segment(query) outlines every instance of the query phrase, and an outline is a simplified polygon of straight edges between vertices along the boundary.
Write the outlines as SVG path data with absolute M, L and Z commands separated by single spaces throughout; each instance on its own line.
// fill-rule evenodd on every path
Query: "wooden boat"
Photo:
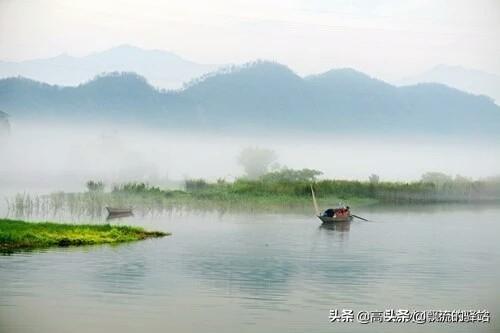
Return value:
M 109 215 L 123 215 L 132 214 L 132 208 L 121 208 L 105 207 L 108 212 Z
M 326 209 L 323 213 L 320 213 L 316 200 L 314 191 L 311 184 L 311 189 L 312 193 L 314 208 L 315 206 L 316 216 L 324 223 L 329 223 L 348 222 L 352 221 L 354 215 L 351 215 L 349 207 L 347 206 Z
M 111 214 L 111 213 L 106 217 L 106 221 L 107 220 L 119 219 L 133 216 L 135 215 L 131 212 L 129 213 L 121 213 Z
M 329 223 L 344 222 L 348 222 L 352 221 L 353 217 L 347 209 L 347 213 L 343 214 L 335 214 L 332 216 L 328 216 L 326 213 L 328 210 L 323 213 L 324 214 L 318 215 L 318 218 L 324 223 Z

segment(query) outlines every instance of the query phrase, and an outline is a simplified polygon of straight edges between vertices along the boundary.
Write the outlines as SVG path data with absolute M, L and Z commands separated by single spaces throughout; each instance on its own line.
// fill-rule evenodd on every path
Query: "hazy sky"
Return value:
M 57 55 L 63 53 L 80 56 L 121 44 L 130 44 L 145 48 L 170 50 L 188 59 L 202 63 L 239 63 L 260 58 L 274 60 L 285 64 L 302 74 L 324 71 L 334 67 L 353 67 L 379 77 L 391 80 L 414 74 L 441 63 L 479 69 L 500 74 L 500 0 L 310 0 L 212 0 L 208 1 L 182 0 L 159 1 L 153 0 L 132 1 L 88 0 L 0 0 L 0 59 L 16 61 Z

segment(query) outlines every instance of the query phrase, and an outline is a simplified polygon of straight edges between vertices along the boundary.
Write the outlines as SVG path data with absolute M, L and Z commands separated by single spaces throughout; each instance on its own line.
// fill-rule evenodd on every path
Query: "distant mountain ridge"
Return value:
M 469 69 L 458 66 L 438 65 L 423 73 L 412 77 L 408 77 L 397 82 L 399 85 L 405 85 L 429 82 L 441 83 L 470 93 L 486 95 L 494 99 L 499 106 L 500 104 L 500 76 L 473 69 Z
M 439 134 L 498 135 L 500 131 L 500 108 L 487 97 L 469 94 L 440 84 L 422 84 L 411 86 L 397 87 L 373 78 L 352 69 L 337 69 L 318 75 L 302 78 L 285 66 L 271 62 L 260 61 L 207 75 L 183 89 L 175 91 L 162 91 L 153 87 L 142 77 L 133 73 L 116 73 L 100 76 L 89 82 L 75 87 L 59 87 L 21 78 L 0 79 L 0 108 L 9 112 L 13 119 L 72 119 L 94 121 L 130 122 L 169 129 L 186 129 L 228 131 L 258 131 L 290 130 L 314 132 L 401 133 Z
M 184 59 L 170 52 L 159 50 L 147 50 L 127 45 L 122 45 L 102 52 L 95 53 L 82 57 L 74 57 L 64 54 L 52 58 L 13 62 L 0 61 L 0 78 L 4 78 L 21 76 L 35 80 L 65 86 L 75 86 L 88 81 L 101 73 L 118 71 L 135 72 L 145 77 L 155 86 L 167 89 L 177 89 L 185 83 L 206 73 L 216 70 L 218 66 L 214 65 L 198 64 Z

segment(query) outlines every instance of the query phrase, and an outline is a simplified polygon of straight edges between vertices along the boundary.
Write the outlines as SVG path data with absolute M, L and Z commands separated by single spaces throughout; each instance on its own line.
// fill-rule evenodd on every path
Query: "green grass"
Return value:
M 75 216 L 103 217 L 105 206 L 118 207 L 132 207 L 143 214 L 169 212 L 177 210 L 189 210 L 216 211 L 222 213 L 229 211 L 238 211 L 280 213 L 311 213 L 313 209 L 310 186 L 313 184 L 320 209 L 334 206 L 341 202 L 355 209 L 364 206 L 380 204 L 388 205 L 413 205 L 443 203 L 500 203 L 500 179 L 474 181 L 459 179 L 455 179 L 441 183 L 419 181 L 411 182 L 381 182 L 336 180 L 332 179 L 320 180 L 294 180 L 262 178 L 258 180 L 238 179 L 232 182 L 220 180 L 216 182 L 208 182 L 202 179 L 189 180 L 185 181 L 185 190 L 173 190 L 138 182 L 115 185 L 109 192 L 99 187 L 102 182 L 89 182 L 89 191 L 78 193 L 57 192 L 48 195 L 34 196 L 27 194 L 19 194 L 7 201 L 9 216 L 54 216 L 59 212 L 65 212 Z
M 457 202 L 499 201 L 500 197 L 500 182 L 476 181 L 452 181 L 441 184 L 420 181 L 410 182 L 382 182 L 372 183 L 367 181 L 332 180 L 313 181 L 316 194 L 318 200 L 339 198 L 343 201 L 363 201 L 391 203 L 403 203 L 407 204 L 418 203 Z M 191 189 L 187 188 L 188 193 L 194 196 L 219 197 L 261 197 L 268 198 L 275 197 L 290 201 L 297 197 L 311 201 L 311 181 L 265 180 L 252 180 L 238 179 L 231 183 L 220 182 L 216 183 L 206 183 L 203 187 L 200 182 L 196 188 Z
M 333 203 L 340 201 L 347 202 L 352 205 L 361 205 L 381 202 L 388 203 L 408 204 L 417 203 L 498 201 L 500 197 L 500 182 L 472 181 L 451 181 L 441 184 L 420 181 L 412 182 L 378 182 L 339 180 L 322 180 L 318 181 L 271 179 L 264 178 L 257 180 L 238 179 L 233 182 L 218 181 L 212 184 L 201 179 L 186 181 L 186 192 L 165 190 L 142 183 L 128 183 L 114 188 L 113 193 L 125 193 L 145 197 L 162 197 L 187 202 L 192 201 L 220 203 L 237 203 L 260 206 L 262 202 L 267 205 L 280 205 L 285 206 L 306 204 L 311 206 L 311 184 L 313 183 L 318 200 Z
M 37 223 L 5 219 L 0 219 L 0 250 L 7 251 L 18 249 L 28 249 L 55 246 L 69 246 L 103 244 L 113 244 L 166 236 L 170 234 L 157 231 L 147 231 L 139 227 L 103 225 L 77 224 L 64 224 L 44 222 Z
M 241 181 L 231 183 L 212 183 L 194 188 L 190 186 L 187 191 L 171 190 L 162 190 L 157 187 L 139 186 L 128 185 L 108 193 L 102 194 L 102 201 L 108 202 L 117 201 L 123 201 L 123 205 L 130 205 L 136 207 L 145 207 L 155 209 L 170 207 L 193 209 L 210 210 L 214 209 L 221 210 L 275 212 L 292 211 L 296 212 L 313 211 L 313 204 L 309 184 L 307 184 L 308 192 L 295 192 L 288 189 L 272 189 L 259 187 L 253 188 L 242 186 Z M 352 206 L 365 206 L 375 204 L 378 200 L 371 198 L 353 195 L 345 196 L 339 196 L 332 193 L 327 193 L 317 198 L 320 206 L 328 206 L 335 205 L 340 202 L 345 202 Z

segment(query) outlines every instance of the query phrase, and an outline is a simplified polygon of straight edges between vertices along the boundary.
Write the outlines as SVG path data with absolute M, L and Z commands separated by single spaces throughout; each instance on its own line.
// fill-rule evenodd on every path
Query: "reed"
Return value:
M 176 211 L 216 211 L 222 213 L 229 211 L 294 212 L 308 212 L 312 211 L 311 181 L 275 179 L 267 177 L 257 180 L 238 179 L 233 182 L 218 181 L 210 182 L 200 179 L 186 181 L 185 191 L 164 189 L 140 182 L 115 185 L 110 192 L 98 191 L 90 191 L 79 193 L 65 193 L 61 192 L 38 196 L 19 194 L 15 197 L 7 200 L 9 215 L 21 218 L 33 216 L 47 218 L 68 214 L 72 217 L 79 216 L 98 218 L 105 216 L 105 207 L 134 207 L 134 214 L 141 216 L 169 213 Z M 358 207 L 380 203 L 391 204 L 463 203 L 500 201 L 500 181 L 451 181 L 439 184 L 428 182 L 381 182 L 337 180 L 321 180 L 313 183 L 320 207 L 327 207 L 343 202 L 353 207 Z

